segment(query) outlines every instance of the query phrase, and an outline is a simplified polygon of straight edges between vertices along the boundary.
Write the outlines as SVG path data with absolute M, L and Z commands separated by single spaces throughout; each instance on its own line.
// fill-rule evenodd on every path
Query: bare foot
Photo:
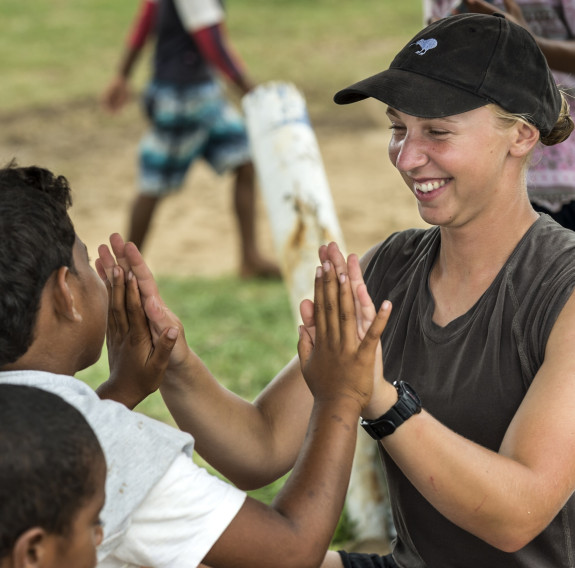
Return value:
M 259 257 L 250 261 L 245 260 L 240 269 L 240 277 L 243 279 L 281 279 L 281 272 L 278 265 L 261 257 Z

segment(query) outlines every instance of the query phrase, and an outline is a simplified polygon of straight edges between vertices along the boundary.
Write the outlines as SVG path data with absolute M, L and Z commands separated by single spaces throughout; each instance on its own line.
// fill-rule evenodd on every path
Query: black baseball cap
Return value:
M 333 98 L 337 104 L 346 104 L 373 97 L 402 112 L 422 118 L 438 118 L 466 112 L 493 102 L 509 112 L 523 115 L 545 135 L 550 132 L 558 119 L 561 107 L 561 96 L 543 54 L 529 32 L 499 15 L 487 15 L 466 13 L 448 17 L 433 23 L 417 34 L 396 56 L 388 69 L 339 91 Z

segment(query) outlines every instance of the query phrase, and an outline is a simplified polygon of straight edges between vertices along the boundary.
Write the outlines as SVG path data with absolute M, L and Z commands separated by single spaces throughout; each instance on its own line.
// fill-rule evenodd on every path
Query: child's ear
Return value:
M 49 542 L 49 537 L 45 530 L 39 527 L 34 527 L 23 533 L 17 540 L 13 549 L 12 556 L 13 560 L 11 568 L 48 568 L 49 564 L 48 562 L 50 554 L 48 550 Z
M 73 276 L 68 267 L 62 266 L 56 272 L 54 276 L 55 280 L 53 290 L 54 307 L 61 315 L 73 321 L 82 322 L 82 315 L 77 311 L 73 288 L 71 285 L 71 280 Z
M 515 136 L 510 151 L 512 156 L 521 158 L 527 156 L 539 140 L 540 136 L 538 129 L 531 125 L 520 121 L 518 121 L 516 125 Z

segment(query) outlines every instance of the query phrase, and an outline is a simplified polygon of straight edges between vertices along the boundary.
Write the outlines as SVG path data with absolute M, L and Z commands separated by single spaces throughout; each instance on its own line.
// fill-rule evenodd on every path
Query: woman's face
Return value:
M 415 117 L 388 107 L 387 115 L 391 122 L 392 135 L 389 146 L 389 157 L 418 201 L 418 208 L 423 219 L 430 224 L 453 227 L 462 226 L 486 211 L 495 210 L 501 205 L 501 200 L 512 191 L 516 192 L 520 178 L 516 170 L 508 167 L 509 151 L 514 129 L 503 129 L 497 124 L 495 114 L 487 107 L 481 107 L 468 112 L 444 118 L 429 119 Z

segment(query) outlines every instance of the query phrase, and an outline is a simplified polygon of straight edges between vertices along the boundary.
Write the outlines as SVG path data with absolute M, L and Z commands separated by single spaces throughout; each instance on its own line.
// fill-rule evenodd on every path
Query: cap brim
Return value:
M 380 100 L 395 109 L 410 115 L 425 118 L 438 118 L 463 113 L 488 104 L 490 101 L 450 84 L 409 71 L 392 68 L 358 82 L 336 93 L 333 100 L 340 105 L 353 103 L 370 97 Z

